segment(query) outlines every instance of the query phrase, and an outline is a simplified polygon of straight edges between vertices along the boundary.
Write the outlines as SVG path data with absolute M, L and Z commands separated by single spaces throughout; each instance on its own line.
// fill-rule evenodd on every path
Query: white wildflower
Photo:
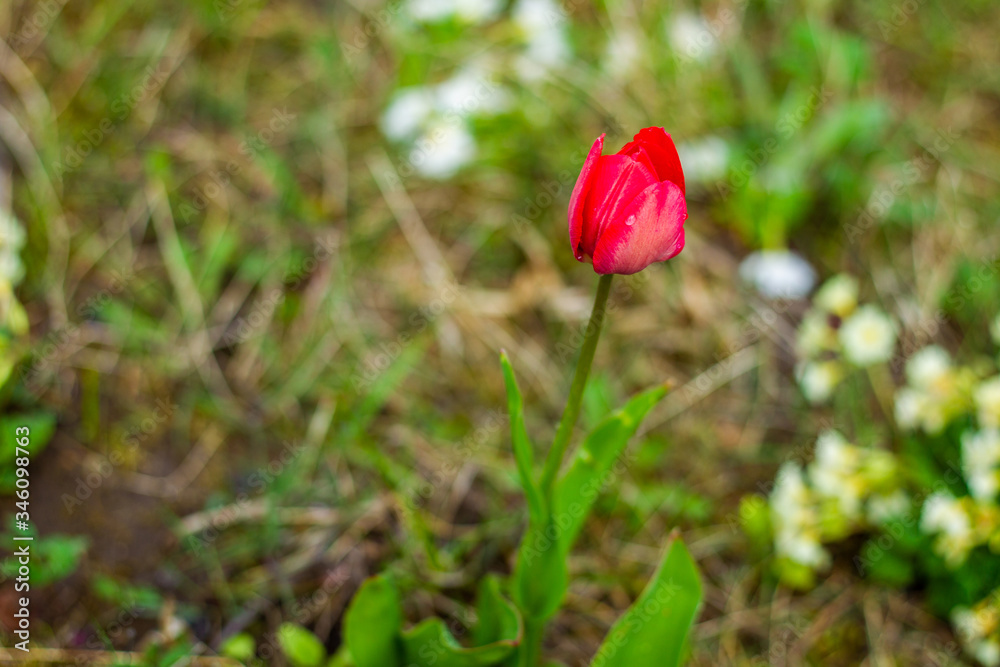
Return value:
M 754 285 L 761 294 L 768 298 L 781 298 L 798 299 L 809 293 L 815 283 L 815 271 L 807 261 L 795 253 L 788 250 L 767 250 L 750 253 L 739 266 L 739 275 L 746 281 Z
M 859 474 L 861 459 L 861 449 L 850 444 L 838 431 L 829 430 L 819 435 L 816 444 L 815 460 L 809 467 L 809 477 L 817 491 L 823 497 L 835 499 L 839 510 L 844 517 L 854 519 L 860 515 L 863 496 L 865 492 L 865 481 Z
M 20 223 L 14 215 L 6 211 L 0 210 L 0 282 L 6 282 L 12 285 L 17 285 L 23 277 L 24 269 L 19 253 L 25 242 L 25 232 Z
M 1000 463 L 1000 431 L 993 428 L 981 431 L 964 433 L 961 439 L 961 449 L 963 470 L 973 497 L 982 501 L 992 500 L 1000 489 L 1000 479 L 997 468 Z
M 730 158 L 730 148 L 726 141 L 719 136 L 711 135 L 703 138 L 677 144 L 677 150 L 684 170 L 685 180 L 690 182 L 707 181 L 724 177 Z
M 820 543 L 818 528 L 818 515 L 812 495 L 805 483 L 802 470 L 796 463 L 786 463 L 778 472 L 770 501 L 771 512 L 775 530 L 775 546 L 777 553 L 810 568 L 823 568 L 829 563 L 829 555 Z
M 957 633 L 963 641 L 968 642 L 974 641 L 982 637 L 982 625 L 977 613 L 968 607 L 960 606 L 954 609 L 951 614 L 951 621 Z
M 920 524 L 921 530 L 929 534 L 940 533 L 935 543 L 935 549 L 953 567 L 960 565 L 965 559 L 971 549 L 975 546 L 971 520 L 965 508 L 960 501 L 943 492 L 937 492 L 928 497 L 924 505 Z
M 874 306 L 867 305 L 859 308 L 844 322 L 839 331 L 839 336 L 846 358 L 857 366 L 863 367 L 887 361 L 892 357 L 896 342 L 896 325 L 883 311 Z
M 906 362 L 906 375 L 910 384 L 921 389 L 933 389 L 939 387 L 951 373 L 951 360 L 947 351 L 936 345 L 932 345 L 923 348 L 917 352 Z
M 451 78 L 439 84 L 435 90 L 437 110 L 443 114 L 465 116 L 476 114 L 488 115 L 498 113 L 508 109 L 510 102 L 509 95 L 493 78 L 490 69 L 482 66 L 473 66 L 461 70 Z
M 928 399 L 924 393 L 908 387 L 904 387 L 896 392 L 894 411 L 897 424 L 904 429 L 914 429 L 921 423 L 925 407 Z
M 806 399 L 813 404 L 818 404 L 828 401 L 834 389 L 843 377 L 843 367 L 836 361 L 810 361 L 803 366 L 799 375 L 799 382 Z
M 687 12 L 681 12 L 671 22 L 668 29 L 670 42 L 678 56 L 683 59 L 700 61 L 709 59 L 718 49 L 718 39 L 703 16 Z
M 430 178 L 441 179 L 449 178 L 459 169 L 474 158 L 476 151 L 476 145 L 473 137 L 462 123 L 439 123 L 431 126 L 416 143 L 410 155 L 410 161 L 422 175 Z
M 795 530 L 784 530 L 779 532 L 776 538 L 775 548 L 778 553 L 787 557 L 791 560 L 813 569 L 823 569 L 830 563 L 830 555 L 822 545 L 814 531 L 799 532 Z
M 989 638 L 979 641 L 971 646 L 971 653 L 976 659 L 986 667 L 997 667 L 1000 663 L 1000 642 L 995 638 Z
M 796 347 L 799 356 L 803 358 L 812 358 L 827 350 L 835 349 L 838 343 L 836 330 L 831 327 L 828 316 L 825 312 L 815 309 L 810 309 L 804 316 L 797 332 Z
M 625 75 L 631 72 L 641 59 L 642 54 L 640 37 L 631 31 L 625 32 L 615 31 L 607 45 L 604 66 L 609 74 L 616 77 Z M 690 165 L 684 161 L 685 176 L 688 177 Z
M 858 282 L 854 277 L 847 274 L 839 274 L 827 280 L 816 293 L 813 300 L 814 305 L 823 310 L 843 318 L 848 316 L 857 307 L 859 287 Z
M 867 518 L 872 524 L 881 525 L 905 515 L 910 508 L 910 500 L 907 494 L 901 490 L 897 490 L 889 495 L 876 494 L 869 498 L 867 506 Z
M 528 81 L 533 81 L 544 77 L 547 71 L 563 64 L 568 60 L 571 54 L 566 32 L 565 11 L 562 6 L 553 0 L 519 0 L 515 6 L 512 15 L 514 21 L 520 28 L 525 37 L 527 49 L 518 59 L 516 68 L 520 77 Z
M 964 535 L 971 532 L 971 524 L 968 514 L 957 499 L 944 492 L 937 492 L 932 494 L 925 500 L 920 525 L 923 531 L 929 533 L 941 532 L 952 535 Z
M 435 92 L 430 88 L 422 86 L 416 86 L 401 89 L 397 92 L 382 116 L 380 122 L 380 128 L 386 137 L 393 140 L 400 140 L 413 137 L 418 133 L 435 109 Z
M 1000 376 L 996 376 L 981 383 L 974 391 L 974 399 L 977 409 L 980 426 L 990 428 L 1000 427 Z

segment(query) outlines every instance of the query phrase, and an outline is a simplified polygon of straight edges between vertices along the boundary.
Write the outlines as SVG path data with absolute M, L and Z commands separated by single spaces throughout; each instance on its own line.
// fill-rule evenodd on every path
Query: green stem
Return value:
M 518 667 L 538 667 L 540 659 L 542 636 L 544 628 L 544 623 L 530 618 L 524 618 L 524 631 L 522 647 L 518 663 Z
M 601 275 L 593 308 L 575 371 L 567 404 L 557 430 L 555 438 L 546 458 L 541 481 L 542 493 L 547 500 L 551 500 L 552 488 L 559 471 L 576 422 L 579 414 L 581 402 L 603 323 L 613 274 Z

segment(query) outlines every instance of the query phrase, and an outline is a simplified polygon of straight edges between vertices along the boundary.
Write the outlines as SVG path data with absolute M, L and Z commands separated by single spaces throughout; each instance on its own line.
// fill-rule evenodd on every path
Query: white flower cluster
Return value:
M 918 351 L 907 361 L 906 368 L 907 385 L 896 392 L 895 399 L 895 420 L 903 430 L 922 430 L 929 434 L 938 434 L 955 418 L 968 412 L 971 405 L 971 391 L 975 381 L 975 376 L 970 369 L 954 366 L 946 350 L 936 345 L 931 345 Z
M 416 86 L 400 89 L 382 115 L 380 124 L 383 134 L 391 140 L 407 143 L 411 147 L 408 164 L 426 178 L 447 179 L 476 156 L 476 142 L 468 126 L 468 119 L 474 116 L 485 116 L 502 112 L 509 107 L 509 97 L 506 91 L 497 81 L 491 64 L 484 61 L 466 67 L 451 78 L 433 86 Z M 408 175 L 408 170 L 400 168 L 401 175 Z
M 940 437 L 948 425 L 959 420 L 976 420 L 977 426 L 967 430 L 960 436 L 961 473 L 970 495 L 959 498 L 944 492 L 933 493 L 924 503 L 920 525 L 922 531 L 935 537 L 934 548 L 950 567 L 957 568 L 965 562 L 970 551 L 979 546 L 988 546 L 992 551 L 1000 553 L 1000 506 L 996 503 L 1000 488 L 1000 375 L 981 380 L 971 368 L 955 365 L 944 348 L 932 345 L 920 350 L 909 359 L 906 366 L 906 385 L 898 390 L 895 397 L 895 419 L 900 428 Z
M 959 452 L 961 477 L 949 479 L 952 490 L 937 490 L 926 497 L 920 507 L 919 531 L 932 539 L 932 548 L 950 571 L 962 568 L 976 548 L 1000 555 L 1000 374 L 981 366 L 959 366 L 944 348 L 930 344 L 910 356 L 905 367 L 905 385 L 897 389 L 893 398 L 895 423 L 911 439 L 925 437 L 928 451 L 939 446 Z M 789 463 L 780 471 L 770 501 L 770 514 L 779 575 L 790 585 L 811 585 L 813 573 L 827 566 L 831 558 L 825 546 L 854 532 L 890 527 L 893 520 L 906 517 L 915 501 L 908 496 L 897 478 L 902 466 L 892 453 L 855 447 L 835 432 L 826 432 L 817 440 L 815 459 L 806 470 Z M 861 367 L 890 360 L 895 350 L 896 326 L 888 315 L 871 306 L 858 305 L 858 283 L 847 275 L 833 277 L 819 289 L 798 331 L 799 380 L 808 399 L 818 402 L 827 398 L 851 365 Z M 1000 587 L 988 598 L 972 606 L 955 608 L 951 619 L 966 651 L 984 666 L 1000 667 Z M 992 339 L 1000 346 L 1000 316 L 989 325 Z M 959 482 L 964 482 L 969 495 L 954 494 Z
M 839 274 L 827 280 L 815 294 L 812 307 L 805 315 L 798 331 L 796 350 L 799 361 L 797 367 L 797 377 L 806 399 L 815 404 L 826 402 L 851 367 L 866 367 L 889 361 L 894 354 L 897 337 L 897 325 L 885 312 L 873 305 L 858 305 L 858 281 L 847 274 Z
M 934 549 L 952 569 L 960 567 L 974 548 L 987 545 L 994 553 L 1000 553 L 1000 506 L 996 502 L 1000 486 L 1000 432 L 993 427 L 978 431 L 966 431 L 961 438 L 962 473 L 971 495 L 957 498 L 946 492 L 938 492 L 929 496 L 923 505 L 920 527 L 923 532 L 935 536 Z
M 952 623 L 967 652 L 986 667 L 1000 667 L 1000 587 L 988 597 L 972 607 L 956 607 L 952 613 Z
M 898 486 L 896 461 L 890 453 L 882 450 L 860 447 L 850 443 L 839 432 L 831 430 L 821 434 L 817 440 L 814 460 L 803 470 L 797 463 L 786 463 L 779 472 L 769 502 L 776 553 L 785 563 L 814 570 L 824 569 L 829 563 L 830 555 L 822 545 L 874 525 L 880 525 L 904 514 L 910 507 L 910 500 Z
M 503 68 L 508 67 L 522 80 L 529 83 L 542 79 L 551 71 L 560 68 L 570 60 L 571 52 L 568 36 L 567 10 L 555 0 L 518 0 L 510 10 L 509 22 L 514 33 L 520 38 L 521 47 L 509 64 L 498 58 L 480 57 L 469 62 L 450 79 L 435 85 L 414 85 L 398 89 L 381 116 L 380 129 L 388 139 L 405 145 L 410 152 L 398 171 L 405 177 L 414 170 L 424 177 L 441 180 L 448 179 L 477 156 L 478 148 L 469 120 L 476 117 L 485 117 L 506 111 L 512 107 L 510 89 L 501 83 Z M 450 20 L 466 25 L 478 25 L 501 19 L 507 4 L 498 0 L 409 0 L 402 6 L 414 24 L 431 24 Z
M 943 558 L 949 567 L 956 568 L 964 563 L 970 551 L 980 545 L 989 544 L 995 551 L 1000 545 L 1000 512 L 995 504 L 980 502 L 969 496 L 956 498 L 945 492 L 936 492 L 927 498 L 923 507 L 920 524 L 921 531 L 935 536 L 934 551 Z

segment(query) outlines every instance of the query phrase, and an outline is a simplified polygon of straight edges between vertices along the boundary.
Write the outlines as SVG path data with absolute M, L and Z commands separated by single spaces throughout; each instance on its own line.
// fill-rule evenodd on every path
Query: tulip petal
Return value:
M 649 127 L 641 130 L 635 135 L 633 140 L 625 145 L 617 154 L 622 155 L 633 155 L 644 149 L 655 169 L 659 181 L 669 181 L 676 184 L 681 190 L 682 194 L 686 192 L 684 176 L 678 153 L 670 135 L 661 127 Z
M 581 248 L 585 255 L 593 256 L 597 242 L 603 232 L 629 205 L 645 188 L 657 183 L 656 175 L 644 165 L 630 156 L 620 155 L 601 156 L 596 165 L 594 178 L 584 206 L 583 229 L 581 240 Z
M 615 273 L 629 275 L 642 270 L 651 263 L 668 260 L 678 254 L 684 247 L 684 222 L 687 217 L 686 204 L 682 190 L 672 182 L 666 181 L 646 187 L 606 228 L 598 240 L 593 257 L 594 271 L 600 274 Z
M 602 154 L 605 134 L 602 134 L 594 143 L 586 158 L 571 195 L 568 211 L 569 231 L 571 246 L 578 261 L 583 259 L 579 249 L 583 232 L 583 207 L 592 184 L 595 170 L 595 166 Z

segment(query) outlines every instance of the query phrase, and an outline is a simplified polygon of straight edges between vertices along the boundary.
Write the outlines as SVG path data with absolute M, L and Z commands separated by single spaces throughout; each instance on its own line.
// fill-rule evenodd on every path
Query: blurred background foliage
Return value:
M 929 607 L 921 580 L 893 586 L 866 578 L 851 562 L 857 543 L 834 548 L 832 567 L 802 593 L 783 585 L 740 519 L 740 498 L 767 493 L 782 462 L 810 459 L 815 436 L 828 427 L 902 446 L 887 405 L 904 366 L 892 363 L 882 384 L 846 383 L 847 399 L 812 407 L 795 384 L 795 333 L 814 280 L 845 271 L 858 277 L 864 301 L 878 303 L 899 325 L 899 362 L 931 341 L 968 360 L 993 354 L 987 322 L 996 315 L 1000 155 L 996 3 L 931 0 L 662 3 L 537 0 L 422 0 L 268 3 L 255 0 L 15 2 L 0 8 L 0 293 L 3 438 L 23 422 L 33 424 L 31 519 L 39 536 L 32 600 L 37 646 L 132 651 L 160 664 L 221 651 L 246 662 L 305 664 L 337 649 L 343 610 L 365 576 L 389 569 L 407 590 L 408 620 L 440 615 L 461 635 L 478 579 L 508 569 L 524 519 L 508 442 L 497 351 L 509 350 L 530 403 L 528 430 L 544 441 L 555 423 L 596 280 L 567 247 L 565 209 L 583 157 L 601 132 L 613 152 L 643 126 L 663 125 L 678 143 L 688 182 L 687 250 L 675 260 L 619 282 L 583 416 L 586 427 L 641 388 L 669 379 L 676 387 L 631 446 L 627 471 L 602 498 L 582 538 L 567 606 L 546 641 L 546 653 L 569 665 L 585 665 L 609 626 L 643 587 L 671 528 L 679 525 L 705 576 L 706 603 L 692 643 L 692 664 L 930 664 L 964 664 L 941 605 Z M 9 580 L 0 593 L 5 624 L 16 603 Z

